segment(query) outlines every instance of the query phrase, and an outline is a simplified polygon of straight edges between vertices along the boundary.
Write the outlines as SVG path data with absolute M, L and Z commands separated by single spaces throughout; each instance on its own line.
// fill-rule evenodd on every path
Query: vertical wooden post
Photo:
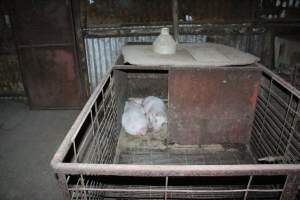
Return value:
M 173 34 L 175 41 L 178 41 L 178 0 L 172 0 L 172 7 L 173 23 Z
M 83 1 L 78 1 L 70 0 L 71 14 L 71 20 L 73 21 L 72 28 L 74 33 L 73 37 L 74 43 L 76 48 L 74 48 L 75 56 L 75 60 L 78 64 L 78 71 L 81 84 L 80 88 L 83 101 L 84 102 L 87 100 L 90 95 L 92 91 L 90 91 L 88 76 L 88 70 L 85 53 L 85 45 L 83 33 L 81 29 L 82 26 L 86 28 L 86 17 L 87 3 Z M 81 20 L 81 12 L 84 15 Z

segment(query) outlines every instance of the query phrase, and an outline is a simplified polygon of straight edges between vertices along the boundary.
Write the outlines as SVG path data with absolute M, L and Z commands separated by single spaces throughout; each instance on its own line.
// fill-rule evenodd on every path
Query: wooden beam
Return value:
M 178 41 L 178 0 L 172 0 L 172 7 L 173 23 L 173 34 L 175 41 Z

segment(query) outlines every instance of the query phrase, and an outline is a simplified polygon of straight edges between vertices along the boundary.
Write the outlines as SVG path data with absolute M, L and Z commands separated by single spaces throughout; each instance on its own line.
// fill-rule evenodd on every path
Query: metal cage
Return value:
M 300 167 L 299 160 L 300 156 L 299 109 L 300 92 L 275 74 L 263 66 L 259 66 L 263 71 L 250 142 L 249 148 L 255 161 L 261 157 L 271 156 L 277 158 L 277 162 L 270 164 L 260 164 L 256 162 L 249 164 L 201 164 L 191 165 L 185 164 L 181 165 L 173 164 L 118 164 L 116 158 L 118 154 L 117 145 L 121 127 L 120 119 L 124 101 L 124 96 L 121 91 L 124 86 L 115 80 L 119 75 L 113 68 L 96 88 L 71 128 L 54 156 L 51 163 L 57 176 L 59 184 L 64 194 L 64 199 L 207 199 L 296 199 L 297 192 L 300 176 Z

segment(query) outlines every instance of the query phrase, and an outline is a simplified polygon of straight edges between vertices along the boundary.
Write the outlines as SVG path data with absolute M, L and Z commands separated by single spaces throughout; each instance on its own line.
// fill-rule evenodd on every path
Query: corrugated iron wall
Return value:
M 128 37 L 112 37 L 94 38 L 90 37 L 85 39 L 86 56 L 88 71 L 90 87 L 91 91 L 95 90 L 94 89 L 102 78 L 109 70 L 115 62 L 118 56 L 120 55 L 122 46 L 127 43 L 132 42 L 153 42 L 156 36 L 130 36 Z M 237 48 L 244 51 L 252 53 L 260 57 L 262 50 L 263 34 L 253 34 L 251 35 L 245 34 L 243 35 L 215 35 L 211 36 L 207 35 L 179 35 L 179 43 L 193 43 L 214 42 L 223 44 Z
M 127 37 L 115 37 L 93 38 L 85 38 L 86 54 L 87 62 L 89 78 L 90 88 L 92 92 L 99 82 L 103 77 L 109 70 L 115 62 L 118 56 L 120 55 L 122 46 L 127 43 L 132 42 L 141 42 L 145 43 L 149 42 L 153 42 L 157 36 L 131 36 Z M 207 36 L 199 35 L 181 35 L 179 38 L 179 42 L 184 43 L 201 43 L 207 41 Z
M 172 33 L 172 0 L 161 1 L 157 0 L 150 1 L 146 0 L 128 0 L 124 1 L 112 0 L 93 0 L 89 1 L 84 1 L 81 5 L 81 25 L 85 41 L 86 60 L 87 64 L 90 87 L 92 92 L 101 79 L 114 63 L 120 53 L 121 47 L 128 42 L 153 42 L 161 27 L 166 26 L 170 27 Z M 201 0 L 178 0 L 179 42 L 184 43 L 191 43 L 214 42 L 231 46 L 257 55 L 261 55 L 261 44 L 263 39 L 262 34 L 254 33 L 257 29 L 252 27 L 251 23 L 246 25 L 247 22 L 253 22 L 256 18 L 259 0 L 246 0 L 242 2 L 238 0 L 213 0 L 209 1 Z M 192 16 L 192 22 L 186 19 L 186 15 Z

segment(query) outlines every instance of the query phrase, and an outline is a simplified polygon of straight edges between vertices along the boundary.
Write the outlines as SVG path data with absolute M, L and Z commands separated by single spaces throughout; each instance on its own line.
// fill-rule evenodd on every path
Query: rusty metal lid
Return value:
M 124 58 L 124 62 L 134 65 L 145 66 L 161 66 L 182 67 L 186 66 L 193 67 L 201 67 L 213 66 L 217 67 L 224 66 L 237 66 L 248 65 L 259 62 L 259 58 L 234 48 L 219 44 L 209 43 L 204 43 L 202 44 L 183 44 L 177 45 L 177 49 L 176 54 L 168 55 L 163 55 L 153 52 L 151 45 L 127 45 L 122 48 L 122 53 Z

